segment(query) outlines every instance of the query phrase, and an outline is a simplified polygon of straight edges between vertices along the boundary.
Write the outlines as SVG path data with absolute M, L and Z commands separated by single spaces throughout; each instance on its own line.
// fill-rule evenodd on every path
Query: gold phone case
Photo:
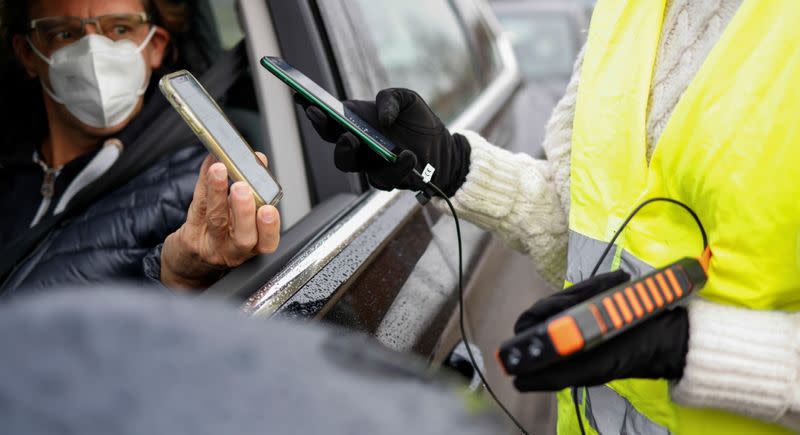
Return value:
M 213 156 L 225 165 L 232 180 L 245 182 L 250 185 L 258 208 L 266 204 L 275 205 L 283 198 L 283 190 L 269 169 L 265 168 L 277 187 L 277 194 L 272 198 L 262 198 L 258 191 L 228 155 L 220 144 L 204 124 L 188 106 L 172 85 L 171 80 L 184 76 L 198 83 L 200 89 L 225 119 L 248 147 L 252 150 L 248 143 L 233 126 L 228 118 L 216 102 L 208 93 L 199 81 L 197 81 L 191 73 L 186 70 L 182 70 L 162 77 L 159 83 L 159 87 L 167 99 Z

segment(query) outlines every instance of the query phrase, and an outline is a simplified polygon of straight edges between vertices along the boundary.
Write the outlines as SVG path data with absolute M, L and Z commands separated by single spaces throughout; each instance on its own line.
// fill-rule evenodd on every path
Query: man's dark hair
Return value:
M 15 58 L 12 44 L 14 35 L 26 33 L 29 20 L 29 1 L 11 0 L 0 0 L 0 37 L 2 41 L 0 48 L 0 101 L 4 101 L 0 108 L 0 156 L 14 155 L 19 150 L 30 149 L 31 145 L 41 143 L 46 134 L 48 126 L 45 114 L 40 85 L 26 76 L 25 71 Z
M 36 79 L 31 80 L 15 57 L 13 50 L 13 39 L 14 35 L 27 33 L 30 20 L 30 5 L 34 0 L 0 0 L 0 37 L 2 41 L 0 48 L 0 102 L 4 103 L 0 105 L 0 159 L 21 150 L 28 150 L 41 143 L 47 133 L 48 128 L 43 101 L 41 86 Z M 161 25 L 162 20 L 154 0 L 141 0 L 155 25 Z M 174 52 L 168 52 L 166 61 L 176 57 Z M 184 2 L 187 0 L 177 0 L 177 2 Z M 173 0 L 169 3 L 177 3 Z
M 26 28 L 29 21 L 29 11 L 28 2 L 24 1 L 6 0 L 0 0 L 0 33 L 3 43 L 3 57 L 9 56 L 13 57 L 12 43 L 13 35 L 26 32 Z

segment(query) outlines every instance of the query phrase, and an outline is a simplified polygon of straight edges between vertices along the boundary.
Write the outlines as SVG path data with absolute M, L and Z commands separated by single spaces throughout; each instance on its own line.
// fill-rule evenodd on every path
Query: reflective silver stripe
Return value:
M 606 385 L 594 387 L 577 389 L 580 403 L 585 403 L 584 410 L 587 423 L 601 435 L 617 434 L 636 435 L 668 435 L 669 431 L 664 427 L 657 424 L 641 413 L 626 399 Z M 609 242 L 600 241 L 570 230 L 569 239 L 567 281 L 574 284 L 587 279 Z M 641 276 L 654 270 L 650 265 L 623 249 L 620 255 L 620 268 L 633 276 Z M 598 273 L 609 272 L 612 268 L 617 246 L 613 246 L 601 264 Z
M 606 248 L 608 243 L 604 241 L 597 240 L 574 231 L 569 230 L 568 261 L 566 280 L 571 283 L 577 283 L 583 281 L 588 278 L 597 262 Z M 598 273 L 610 272 L 617 247 L 613 246 L 598 269 Z
M 634 277 L 642 276 L 653 271 L 653 267 L 636 257 L 624 249 L 621 255 L 621 261 L 620 268 Z
M 569 236 L 568 261 L 566 280 L 573 284 L 588 279 L 594 267 L 607 246 L 608 242 L 597 240 L 574 231 L 570 229 Z M 639 259 L 629 252 L 623 249 L 620 258 L 620 268 L 635 277 L 651 272 L 655 269 L 645 262 Z M 613 246 L 598 269 L 598 273 L 604 273 L 612 270 L 614 257 L 618 247 Z
M 584 390 L 587 394 L 585 404 L 585 414 L 587 423 L 601 435 L 621 434 L 632 435 L 669 435 L 670 433 L 668 429 L 654 422 L 637 410 L 628 400 L 606 385 L 588 388 L 578 388 L 579 401 L 583 402 Z

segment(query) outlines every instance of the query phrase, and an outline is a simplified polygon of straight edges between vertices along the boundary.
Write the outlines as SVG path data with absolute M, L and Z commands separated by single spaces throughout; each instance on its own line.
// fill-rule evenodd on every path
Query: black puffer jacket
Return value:
M 85 210 L 55 229 L 29 257 L 5 281 L 0 292 L 4 296 L 12 296 L 24 289 L 46 289 L 57 285 L 97 283 L 125 280 L 142 282 L 157 280 L 160 272 L 160 247 L 166 237 L 184 223 L 202 161 L 207 153 L 200 145 L 180 149 L 131 179 L 128 183 L 100 198 Z

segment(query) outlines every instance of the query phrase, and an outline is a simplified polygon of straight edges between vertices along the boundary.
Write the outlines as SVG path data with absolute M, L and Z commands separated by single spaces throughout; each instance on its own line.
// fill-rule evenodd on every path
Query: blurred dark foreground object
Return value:
M 106 289 L 54 292 L 44 297 L 23 298 L 0 307 L 0 345 L 4 351 L 0 381 L 0 423 L 3 433 L 26 434 L 333 434 L 488 434 L 505 433 L 496 412 L 484 402 L 459 394 L 460 386 L 429 374 L 423 362 L 382 349 L 365 337 L 313 325 L 246 319 L 234 309 L 204 301 L 183 299 L 176 296 Z

